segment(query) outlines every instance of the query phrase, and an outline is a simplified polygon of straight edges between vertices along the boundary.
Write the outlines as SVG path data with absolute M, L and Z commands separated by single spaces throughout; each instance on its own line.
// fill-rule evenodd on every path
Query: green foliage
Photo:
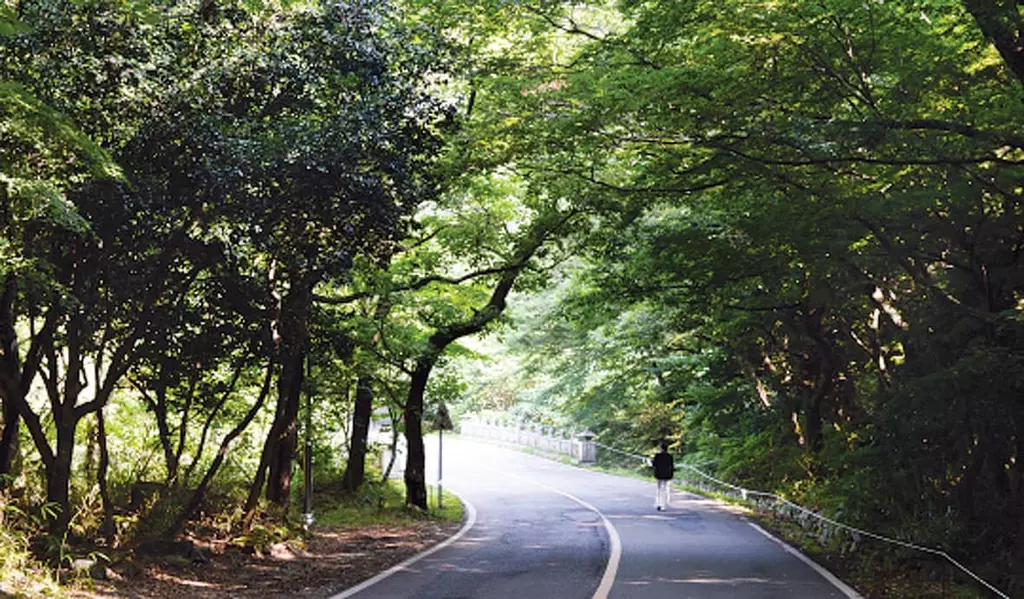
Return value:
M 28 29 L 27 25 L 17 18 L 17 14 L 14 8 L 5 2 L 0 7 L 0 38 L 12 37 L 16 34 L 26 32 Z
M 268 371 L 282 398 L 311 394 L 316 481 L 336 478 L 344 439 L 333 433 L 349 414 L 355 381 L 372 381 L 379 406 L 413 405 L 412 417 L 442 400 L 458 415 L 481 411 L 501 418 L 593 429 L 604 441 L 645 455 L 662 438 L 686 459 L 739 483 L 785 494 L 882 532 L 944 547 L 958 540 L 970 560 L 1017 573 L 1024 545 L 1006 522 L 1021 522 L 1024 334 L 1021 248 L 1024 145 L 1020 135 L 1021 74 L 1001 33 L 1021 15 L 990 12 L 991 3 L 736 3 L 654 0 L 577 4 L 553 2 L 246 2 L 195 6 L 91 1 L 0 4 L 0 276 L 4 281 L 2 335 L 15 330 L 22 360 L 36 342 L 45 395 L 28 404 L 65 407 L 25 418 L 28 468 L 67 456 L 71 497 L 52 497 L 85 534 L 101 525 L 93 431 L 76 425 L 105 405 L 113 464 L 108 477 L 115 504 L 139 480 L 166 480 L 172 490 L 142 514 L 121 519 L 124 535 L 162 528 L 212 461 L 216 446 L 249 411 Z M 235 442 L 204 506 L 231 529 L 274 415 L 263 409 Z M 370 510 L 399 500 L 390 486 L 370 486 L 352 501 Z M 407 402 L 414 372 L 435 369 L 423 407 Z M 311 354 L 313 383 L 289 396 L 290 370 Z M 252 534 L 257 546 L 281 537 L 269 523 Z
M 18 597 L 50 597 L 59 596 L 61 591 L 57 583 L 48 571 L 40 567 L 33 559 L 29 550 L 27 536 L 23 533 L 0 526 L 0 573 L 0 592 Z
M 278 526 L 267 527 L 258 524 L 253 526 L 251 530 L 248 534 L 235 537 L 232 540 L 232 544 L 241 547 L 252 548 L 258 556 L 262 556 L 264 551 L 272 545 L 283 542 L 291 537 L 291 533 L 286 527 Z
M 399 481 L 391 480 L 381 482 L 379 476 L 368 476 L 365 484 L 355 494 L 339 496 L 328 487 L 314 495 L 314 508 L 318 526 L 400 525 L 425 520 L 438 520 L 448 522 L 458 522 L 462 520 L 462 503 L 457 497 L 446 491 L 442 500 L 443 507 L 438 509 L 436 487 L 430 487 L 428 509 L 424 511 L 405 505 L 404 489 Z
M 1019 234 L 1024 218 L 1019 206 L 1024 144 L 1016 134 L 1024 88 L 1013 79 L 1014 63 L 978 15 L 979 2 L 955 7 L 851 2 L 721 5 L 657 0 L 616 3 L 624 18 L 609 26 L 599 10 L 577 12 L 552 3 L 523 11 L 511 30 L 533 23 L 562 54 L 523 50 L 534 61 L 528 71 L 505 70 L 477 95 L 494 110 L 492 142 L 480 149 L 502 158 L 525 146 L 533 153 L 516 164 L 532 185 L 550 191 L 574 186 L 587 197 L 593 231 L 578 260 L 566 264 L 557 298 L 523 319 L 523 332 L 507 335 L 512 354 L 487 367 L 519 379 L 476 389 L 467 405 L 492 409 L 483 398 L 500 397 L 508 414 L 557 414 L 551 419 L 585 424 L 618 447 L 646 453 L 654 436 L 677 438 L 687 459 L 711 463 L 719 476 L 807 501 L 869 528 L 934 545 L 956 542 L 975 564 L 999 559 L 1004 572 L 1016 568 L 1023 547 L 1002 523 L 1021 521 L 1021 508 L 1003 498 L 1020 494 L 1021 370 Z M 1000 544 L 1014 544 L 1016 557 L 991 551 Z
M 80 163 L 80 175 L 89 173 L 100 178 L 116 178 L 121 176 L 120 170 L 112 161 L 108 153 L 82 132 L 65 116 L 44 103 L 21 84 L 9 81 L 0 81 L 0 130 L 4 135 L 4 141 L 0 148 L 0 164 L 5 172 L 46 176 L 62 172 L 66 175 L 74 174 L 74 170 L 67 170 L 66 164 Z M 29 152 L 37 154 L 31 164 L 24 161 L 24 155 Z
M 31 541 L 36 529 L 44 523 L 54 508 L 51 504 L 45 504 L 35 509 L 23 507 L 13 501 L 6 492 L 0 492 L 0 592 L 21 597 L 50 597 L 59 595 L 60 590 L 51 570 L 41 565 L 33 554 Z M 11 478 L 4 474 L 3 479 Z

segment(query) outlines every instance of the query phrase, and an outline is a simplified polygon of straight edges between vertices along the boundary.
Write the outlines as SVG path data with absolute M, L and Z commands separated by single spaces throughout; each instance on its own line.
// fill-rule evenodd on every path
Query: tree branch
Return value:
M 606 37 L 602 37 L 581 27 L 573 18 L 567 18 L 568 25 L 559 22 L 553 17 L 534 7 L 523 5 L 527 11 L 541 18 L 554 28 L 571 35 L 578 35 L 602 44 L 614 47 L 618 47 L 637 59 L 640 66 L 645 66 L 660 71 L 661 66 L 636 49 L 630 47 L 619 41 Z
M 548 171 L 552 173 L 574 176 L 587 182 L 623 194 L 651 193 L 656 194 L 690 194 L 727 185 L 730 180 L 724 179 L 683 187 L 631 187 L 618 185 L 601 180 L 595 176 L 586 174 L 573 169 L 553 169 Z
M 801 303 L 791 303 L 789 304 L 784 304 L 768 306 L 745 306 L 738 304 L 725 304 L 723 307 L 727 309 L 748 312 L 763 312 L 786 311 L 790 311 L 798 309 L 801 307 Z
M 450 285 L 457 285 L 476 278 L 503 273 L 508 267 L 505 265 L 478 270 L 458 277 L 449 277 L 438 275 L 432 275 L 404 284 L 389 288 L 387 291 L 394 292 L 414 291 L 422 288 L 432 283 L 438 283 Z M 343 305 L 378 295 L 380 293 L 373 291 L 365 291 L 343 296 L 335 297 L 313 294 L 314 301 L 324 304 L 335 305 Z
M 764 165 L 801 167 L 808 166 L 824 166 L 838 164 L 872 164 L 894 166 L 958 166 L 991 163 L 1010 166 L 1019 166 L 1024 165 L 1024 161 L 1018 160 L 1010 160 L 993 155 L 972 157 L 946 158 L 941 157 L 933 158 L 886 159 L 857 156 L 842 156 L 799 159 L 778 159 L 756 156 L 733 147 L 711 143 L 707 146 L 731 154 L 749 161 Z
M 1024 38 L 1021 33 L 1024 29 L 1024 22 L 1016 2 L 1001 2 L 997 0 L 964 0 L 964 6 L 973 17 L 984 35 L 998 51 L 1007 66 L 1020 82 L 1024 84 Z

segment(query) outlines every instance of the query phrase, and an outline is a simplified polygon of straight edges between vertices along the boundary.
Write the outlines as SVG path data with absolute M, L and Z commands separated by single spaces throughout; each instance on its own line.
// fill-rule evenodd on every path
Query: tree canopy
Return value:
M 1024 80 L 1021 10 L 996 0 L 857 2 L 621 0 L 607 2 L 358 0 L 310 2 L 6 0 L 0 4 L 0 488 L 43 512 L 52 540 L 101 528 L 75 517 L 78 501 L 99 488 L 104 536 L 117 543 L 115 520 L 141 485 L 156 484 L 158 497 L 133 534 L 176 534 L 204 512 L 242 508 L 241 531 L 261 512 L 292 520 L 300 410 L 320 429 L 317 467 L 352 494 L 367 481 L 370 419 L 387 407 L 407 442 L 406 502 L 425 509 L 423 421 L 443 398 L 457 416 L 478 413 L 590 428 L 605 442 L 644 454 L 663 438 L 692 462 L 711 463 L 719 476 L 786 495 L 859 525 L 932 546 L 950 547 L 1014 590 L 1024 555 L 1024 265 L 1024 137 L 1020 135 Z M 111 446 L 132 460 L 111 463 Z M 38 521 L 18 524 L 36 535 Z

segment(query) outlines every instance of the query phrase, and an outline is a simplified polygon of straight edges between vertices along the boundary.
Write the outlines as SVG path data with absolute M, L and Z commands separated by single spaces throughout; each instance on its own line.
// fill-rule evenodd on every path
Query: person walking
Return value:
M 659 451 L 655 455 L 652 461 L 657 487 L 655 505 L 658 511 L 662 511 L 668 506 L 670 499 L 670 483 L 674 475 L 674 461 L 672 456 L 667 452 L 668 442 L 663 440 L 659 445 Z

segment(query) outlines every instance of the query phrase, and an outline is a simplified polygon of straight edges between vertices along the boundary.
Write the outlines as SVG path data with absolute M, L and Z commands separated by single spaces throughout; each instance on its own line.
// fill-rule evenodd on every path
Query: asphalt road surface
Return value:
M 338 595 L 333 599 L 405 598 L 485 599 L 579 598 L 796 598 L 860 597 L 825 571 L 813 566 L 719 503 L 674 490 L 669 509 L 661 513 L 654 509 L 654 483 L 589 471 L 492 445 L 445 436 L 443 452 L 444 487 L 458 493 L 467 504 L 467 524 L 454 541 L 428 555 Z M 428 440 L 428 482 L 437 481 L 437 437 Z

